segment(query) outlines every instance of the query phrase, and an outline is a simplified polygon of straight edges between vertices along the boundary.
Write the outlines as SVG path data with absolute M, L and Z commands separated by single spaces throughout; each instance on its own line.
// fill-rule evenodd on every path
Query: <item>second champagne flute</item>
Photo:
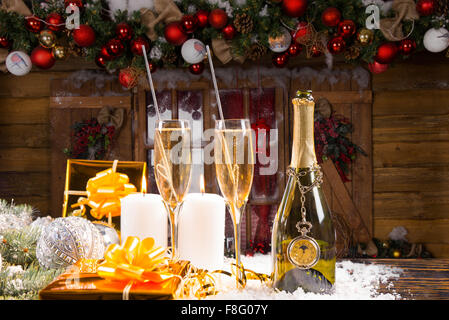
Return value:
M 154 147 L 154 170 L 156 182 L 159 192 L 163 199 L 167 208 L 171 227 L 172 260 L 177 258 L 178 236 L 178 217 L 184 198 L 187 193 L 190 186 L 192 157 L 191 134 L 190 123 L 186 120 L 157 120 L 156 125 Z

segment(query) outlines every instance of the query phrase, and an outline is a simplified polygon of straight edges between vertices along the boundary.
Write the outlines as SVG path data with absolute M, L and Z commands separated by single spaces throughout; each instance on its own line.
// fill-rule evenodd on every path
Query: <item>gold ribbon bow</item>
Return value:
M 112 124 L 115 128 L 117 130 L 122 126 L 124 118 L 124 114 L 125 110 L 122 108 L 103 107 L 99 112 L 97 116 L 97 119 L 100 125 L 108 125 Z
M 386 39 L 390 41 L 398 41 L 407 38 L 408 36 L 404 36 L 402 28 L 402 20 L 409 20 L 413 21 L 419 19 L 419 14 L 417 13 L 415 1 L 411 0 L 394 0 L 392 8 L 395 12 L 395 17 L 391 18 L 385 18 L 380 21 L 380 29 Z
M 5 72 L 6 74 L 7 70 L 5 62 L 8 55 L 9 54 L 7 49 L 1 48 L 0 49 L 0 71 Z
M 244 56 L 237 55 L 232 52 L 230 42 L 229 42 L 224 39 L 212 39 L 211 45 L 212 45 L 213 52 L 218 59 L 219 59 L 221 63 L 225 64 L 231 61 L 232 60 L 234 60 L 242 64 L 245 60 Z
M 154 12 L 147 8 L 140 9 L 141 17 L 141 23 L 147 27 L 147 31 L 146 35 L 150 40 L 155 41 L 157 38 L 157 34 L 155 30 L 155 26 L 159 23 L 162 22 L 166 24 L 176 21 L 181 21 L 183 14 L 172 0 L 154 0 Z
M 24 16 L 28 16 L 32 14 L 28 7 L 26 6 L 22 0 L 2 0 L 2 5 L 1 3 L 0 9 L 9 12 L 15 12 L 19 14 Z
M 127 175 L 116 172 L 118 161 L 114 160 L 113 167 L 102 171 L 96 174 L 96 176 L 88 180 L 86 188 L 86 192 L 74 192 L 68 191 L 69 194 L 87 195 L 87 198 L 83 197 L 79 198 L 77 203 L 74 204 L 70 207 L 74 208 L 79 207 L 80 209 L 74 211 L 72 215 L 83 216 L 86 210 L 85 205 L 87 205 L 91 208 L 90 213 L 94 218 L 99 220 L 106 216 L 110 217 L 120 216 L 121 210 L 121 206 L 120 199 L 129 194 L 137 191 L 136 187 L 132 184 L 129 183 L 129 178 Z

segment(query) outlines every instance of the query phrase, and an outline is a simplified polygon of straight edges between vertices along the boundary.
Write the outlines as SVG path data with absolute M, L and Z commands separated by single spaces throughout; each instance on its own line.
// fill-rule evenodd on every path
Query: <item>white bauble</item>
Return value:
M 32 67 L 32 65 L 30 57 L 25 53 L 21 51 L 12 51 L 7 57 L 5 63 L 7 68 L 10 73 L 15 75 L 17 76 L 21 76 L 25 75 L 29 73 Z
M 183 58 L 187 63 L 191 64 L 195 64 L 201 62 L 205 58 L 206 54 L 206 48 L 204 44 L 200 40 L 194 39 L 190 39 L 183 43 L 181 50 L 181 54 Z
M 448 30 L 444 28 L 434 29 L 436 28 L 430 28 L 425 34 L 423 40 L 424 47 L 429 51 L 432 52 L 440 52 L 446 49 L 449 45 Z
M 286 28 L 282 27 L 281 33 L 279 36 L 275 37 L 269 37 L 268 42 L 269 42 L 270 50 L 277 53 L 283 52 L 287 50 L 291 44 L 292 38 L 290 33 Z

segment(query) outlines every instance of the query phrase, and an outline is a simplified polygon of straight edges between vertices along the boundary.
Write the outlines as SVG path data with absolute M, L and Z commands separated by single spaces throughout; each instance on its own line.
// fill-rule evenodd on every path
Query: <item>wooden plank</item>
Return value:
M 448 114 L 434 115 L 411 115 L 409 114 L 378 116 L 373 117 L 373 141 L 377 143 L 397 141 L 411 141 L 415 142 L 426 141 L 449 141 L 449 110 Z
M 412 92 L 408 90 L 398 91 L 379 91 L 374 93 L 373 110 L 373 116 L 390 115 L 418 115 L 427 116 L 431 114 L 434 115 L 441 115 L 449 113 L 449 90 L 440 90 L 431 88 L 433 90 L 413 90 Z
M 68 76 L 71 73 L 63 72 L 58 72 L 48 71 L 44 72 L 31 72 L 24 76 L 18 77 L 10 74 L 6 75 L 0 75 L 0 97 L 50 97 L 50 83 L 52 79 L 54 79 Z
M 101 97 L 97 96 L 85 96 L 81 97 L 50 97 L 50 107 L 53 108 L 71 109 L 73 108 L 77 109 L 84 108 L 96 109 L 105 106 L 110 106 L 119 107 L 130 108 L 131 104 L 131 96 L 105 96 Z
M 424 243 L 425 248 L 431 253 L 434 258 L 445 258 L 449 257 L 449 244 L 435 243 Z
M 8 148 L 6 149 L 0 149 L 0 172 L 48 172 L 50 167 L 50 149 L 46 148 Z
M 49 137 L 49 126 L 45 124 L 35 124 L 33 125 L 0 125 L 0 137 L 3 137 L 0 140 L 0 148 L 15 148 L 19 147 L 40 148 L 50 148 Z
M 367 156 L 365 156 L 358 154 L 356 159 L 352 164 L 352 198 L 354 203 L 358 209 L 365 225 L 370 233 L 371 235 L 373 231 L 373 178 L 372 174 L 373 164 L 372 146 L 371 109 L 371 105 L 363 104 L 352 104 L 352 121 L 353 125 L 352 142 L 360 147 L 366 152 Z
M 407 220 L 401 219 L 376 219 L 374 221 L 374 225 L 375 237 L 381 239 L 388 239 L 388 236 L 394 227 L 398 226 L 402 226 L 406 228 L 408 232 L 407 237 L 408 241 L 415 243 L 442 243 L 449 244 L 449 219 L 416 220 L 408 219 Z
M 374 167 L 378 168 L 387 167 L 413 167 L 438 166 L 447 167 L 449 163 L 449 141 L 428 141 L 424 142 L 401 142 L 379 143 L 374 144 L 374 158 L 373 156 Z
M 444 188 L 446 189 L 449 184 L 449 168 L 443 167 L 425 167 L 421 168 L 374 168 L 374 192 L 431 192 L 438 191 Z
M 39 216 L 45 216 L 50 215 L 50 195 L 48 194 L 49 195 L 39 196 L 31 196 L 27 195 L 23 196 L 15 196 L 13 197 L 14 201 L 14 203 L 19 204 L 26 204 L 30 205 L 35 209 L 39 211 Z
M 38 196 L 45 197 L 50 194 L 49 185 L 50 179 L 50 175 L 44 172 L 40 173 L 36 172 L 2 172 L 0 175 L 0 197 L 6 199 L 15 198 L 16 196 L 21 197 Z
M 322 97 L 328 99 L 331 104 L 347 103 L 370 104 L 372 101 L 372 92 L 369 90 L 365 90 L 363 91 L 313 91 L 313 95 L 315 100 L 317 100 Z
M 49 113 L 48 108 L 49 102 L 49 98 L 0 98 L 0 124 L 47 124 L 49 120 Z

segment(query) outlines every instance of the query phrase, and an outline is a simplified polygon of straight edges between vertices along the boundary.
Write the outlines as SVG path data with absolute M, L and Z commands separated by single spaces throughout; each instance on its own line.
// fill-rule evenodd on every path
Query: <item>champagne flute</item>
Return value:
M 240 227 L 241 217 L 245 207 L 251 189 L 254 172 L 254 153 L 251 129 L 249 120 L 245 119 L 231 119 L 227 120 L 217 120 L 215 127 L 214 152 L 216 173 L 219 186 L 228 206 L 230 211 L 234 229 L 235 255 L 237 270 L 236 274 L 237 286 L 240 288 L 244 286 L 242 268 L 240 257 Z
M 156 123 L 154 149 L 154 170 L 156 183 L 160 194 L 163 199 L 168 212 L 171 228 L 172 259 L 177 259 L 178 255 L 178 217 L 183 201 L 184 197 L 187 193 L 190 186 L 192 158 L 191 134 L 190 123 L 186 120 L 158 120 Z

